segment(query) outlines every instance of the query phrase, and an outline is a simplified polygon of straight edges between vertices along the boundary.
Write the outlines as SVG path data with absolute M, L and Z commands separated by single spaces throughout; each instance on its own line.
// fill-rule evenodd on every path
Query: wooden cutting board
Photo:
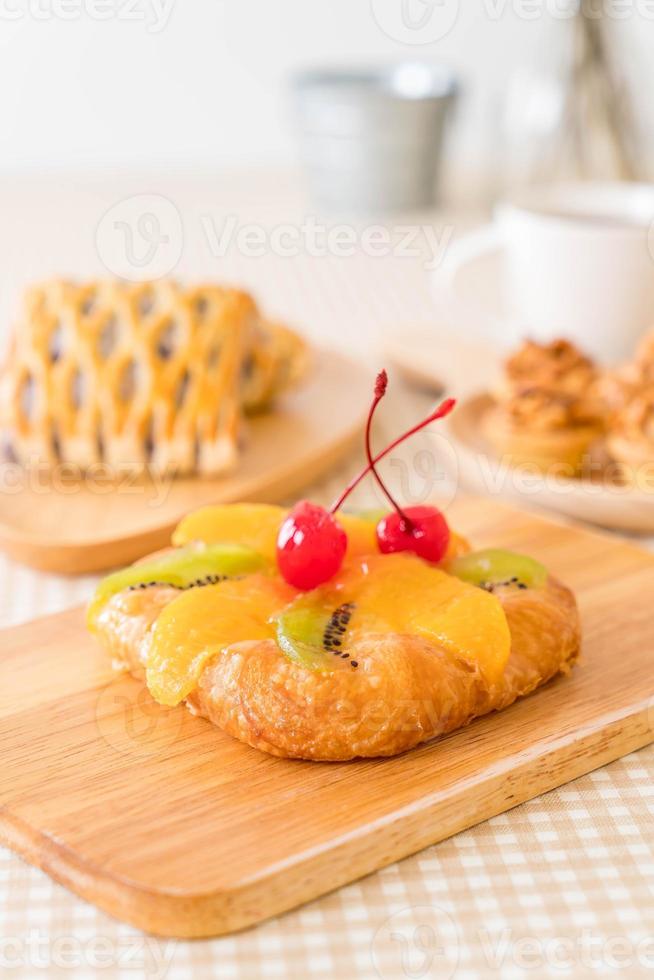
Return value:
M 153 703 L 142 686 L 127 676 L 114 677 L 105 658 L 84 630 L 81 610 L 74 610 L 3 632 L 0 649 L 0 837 L 21 855 L 85 898 L 127 922 L 161 935 L 184 937 L 216 935 L 236 930 L 298 905 L 654 741 L 654 558 L 632 546 L 542 520 L 483 500 L 458 503 L 450 512 L 454 525 L 480 545 L 496 544 L 525 551 L 541 559 L 577 590 L 584 627 L 584 659 L 569 678 L 556 681 L 502 713 L 475 721 L 469 728 L 393 759 L 327 765 L 276 759 L 242 745 L 182 708 L 164 709 Z
M 313 371 L 304 386 L 286 396 L 275 409 L 248 421 L 244 450 L 234 472 L 217 478 L 137 479 L 124 475 L 111 482 L 93 473 L 82 480 L 68 477 L 65 472 L 43 473 L 21 471 L 7 465 L 0 466 L 0 548 L 17 560 L 44 570 L 79 574 L 128 563 L 167 544 L 172 530 L 186 512 L 206 504 L 250 500 L 273 502 L 292 496 L 335 466 L 362 438 L 363 424 L 371 398 L 372 375 L 333 351 L 315 351 Z

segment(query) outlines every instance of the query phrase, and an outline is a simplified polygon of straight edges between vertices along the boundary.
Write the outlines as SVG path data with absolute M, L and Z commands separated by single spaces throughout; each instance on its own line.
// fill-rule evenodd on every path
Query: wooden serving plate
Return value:
M 458 467 L 458 475 L 464 485 L 473 492 L 505 497 L 518 503 L 537 505 L 573 518 L 608 528 L 642 534 L 654 534 L 654 493 L 602 479 L 568 478 L 557 475 L 544 476 L 523 468 L 514 468 L 499 459 L 483 433 L 483 417 L 492 405 L 492 397 L 485 393 L 475 395 L 459 403 L 456 411 L 448 419 L 449 432 L 452 438 Z
M 128 562 L 168 544 L 172 530 L 184 513 L 206 504 L 248 500 L 274 502 L 292 495 L 327 471 L 362 438 L 362 426 L 370 400 L 371 376 L 352 362 L 333 352 L 318 351 L 309 381 L 300 389 L 286 396 L 273 411 L 249 420 L 246 445 L 235 472 L 214 479 L 192 478 L 154 480 L 125 477 L 109 484 L 99 478 L 67 479 L 63 475 L 0 469 L 0 548 L 19 561 L 41 569 L 66 573 L 92 572 Z
M 0 645 L 0 838 L 29 861 L 99 907 L 143 929 L 166 936 L 191 937 L 221 934 L 239 929 L 307 901 L 607 763 L 654 740 L 654 672 L 652 666 L 654 556 L 599 535 L 564 527 L 487 501 L 469 500 L 450 509 L 452 523 L 479 545 L 500 545 L 527 552 L 542 560 L 577 591 L 583 623 L 583 660 L 567 679 L 560 678 L 505 711 L 473 722 L 468 728 L 392 759 L 330 764 L 278 760 L 243 745 L 181 707 L 167 710 L 153 703 L 143 686 L 126 675 L 113 676 L 107 660 L 84 629 L 82 610 L 74 610 L 3 632 Z

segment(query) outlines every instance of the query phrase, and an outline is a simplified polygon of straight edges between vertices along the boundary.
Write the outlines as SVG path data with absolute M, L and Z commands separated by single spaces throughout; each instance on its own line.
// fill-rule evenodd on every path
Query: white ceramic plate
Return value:
M 448 430 L 452 441 L 458 468 L 458 478 L 465 487 L 486 496 L 498 496 L 515 501 L 549 509 L 572 518 L 615 530 L 644 534 L 654 534 L 654 494 L 630 487 L 592 480 L 547 476 L 502 464 L 483 435 L 481 422 L 484 414 L 493 403 L 489 394 L 479 394 L 463 400 L 448 421 Z

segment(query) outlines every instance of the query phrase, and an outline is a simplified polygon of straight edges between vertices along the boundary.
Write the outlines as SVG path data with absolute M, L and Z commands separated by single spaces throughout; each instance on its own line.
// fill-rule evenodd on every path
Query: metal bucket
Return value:
M 423 63 L 402 63 L 395 66 L 369 70 L 313 70 L 300 73 L 293 77 L 292 87 L 302 155 L 312 195 L 321 206 L 332 211 L 367 213 L 427 208 L 435 203 L 437 180 L 445 122 L 457 92 L 456 82 L 448 69 Z

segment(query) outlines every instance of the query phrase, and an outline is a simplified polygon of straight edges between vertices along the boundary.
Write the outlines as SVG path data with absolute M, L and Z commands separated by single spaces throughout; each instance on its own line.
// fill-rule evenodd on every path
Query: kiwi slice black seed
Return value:
M 292 661 L 312 670 L 332 670 L 342 666 L 357 667 L 357 662 L 351 660 L 347 647 L 347 631 L 355 609 L 354 602 L 338 603 L 334 596 L 318 596 L 314 593 L 299 597 L 277 617 L 277 641 L 284 654 Z
M 190 545 L 172 550 L 152 560 L 137 564 L 113 573 L 101 581 L 90 604 L 87 615 L 88 623 L 92 629 L 100 611 L 111 596 L 126 589 L 147 588 L 156 585 L 165 585 L 183 589 L 195 586 L 214 584 L 220 580 L 257 571 L 265 565 L 265 561 L 261 555 L 245 547 L 221 544 L 205 546 Z

